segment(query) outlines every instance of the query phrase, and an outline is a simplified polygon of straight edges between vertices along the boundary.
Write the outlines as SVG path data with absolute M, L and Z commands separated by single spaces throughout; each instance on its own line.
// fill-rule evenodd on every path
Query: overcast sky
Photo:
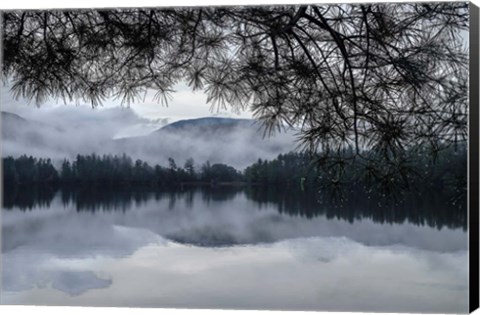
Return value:
M 2 155 L 7 156 L 19 156 L 24 154 L 40 157 L 48 157 L 58 162 L 64 159 L 74 159 L 77 154 L 119 154 L 126 153 L 133 158 L 141 159 L 150 163 L 164 165 L 170 156 L 181 163 L 189 157 L 195 157 L 195 161 L 199 164 L 209 161 L 217 163 L 225 163 L 241 169 L 255 162 L 258 158 L 273 159 L 279 154 L 294 150 L 297 145 L 293 132 L 281 133 L 271 137 L 263 138 L 261 131 L 257 125 L 246 128 L 236 128 L 212 140 L 208 135 L 190 134 L 162 134 L 160 139 L 155 132 L 167 124 L 180 120 L 212 116 L 238 118 L 251 118 L 251 112 L 235 112 L 230 108 L 219 110 L 206 103 L 206 95 L 201 92 L 194 93 L 184 84 L 178 84 L 167 107 L 154 100 L 155 91 L 149 91 L 143 100 L 126 107 L 121 105 L 121 100 L 110 99 L 95 109 L 89 104 L 66 104 L 60 101 L 49 100 L 39 106 L 25 99 L 15 100 L 8 87 L 2 89 L 1 99 L 3 111 L 15 114 L 29 121 L 24 123 L 11 116 L 4 116 L 2 123 Z M 111 141 L 131 137 L 138 137 L 130 141 Z M 154 138 L 142 138 L 149 135 Z
M 151 120 L 163 120 L 167 119 L 169 123 L 180 120 L 210 116 L 216 116 L 238 118 L 253 118 L 250 111 L 236 112 L 229 108 L 225 110 L 219 110 L 210 106 L 213 104 L 207 104 L 207 96 L 201 91 L 194 92 L 182 82 L 174 87 L 176 92 L 171 95 L 173 97 L 169 102 L 167 107 L 154 100 L 155 90 L 149 91 L 143 101 L 139 101 L 130 105 L 130 107 L 139 117 Z M 3 111 L 15 113 L 26 118 L 31 118 L 37 116 L 42 116 L 47 112 L 57 108 L 62 107 L 62 112 L 71 112 L 72 117 L 78 116 L 78 107 L 87 108 L 91 108 L 91 105 L 86 103 L 82 104 L 68 103 L 52 99 L 37 107 L 34 102 L 23 99 L 15 100 L 10 92 L 8 87 L 2 87 L 1 103 L 1 107 Z M 121 107 L 121 100 L 111 98 L 107 100 L 99 107 L 95 109 L 91 109 L 92 115 L 105 109 L 117 107 Z

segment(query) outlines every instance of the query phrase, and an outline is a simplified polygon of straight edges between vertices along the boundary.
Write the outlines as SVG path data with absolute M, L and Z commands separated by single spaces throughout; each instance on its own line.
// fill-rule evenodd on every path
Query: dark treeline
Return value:
M 16 158 L 8 157 L 3 159 L 4 177 L 4 185 L 49 184 L 106 184 L 118 186 L 133 184 L 146 184 L 155 186 L 170 187 L 186 183 L 210 183 L 235 182 L 243 180 L 242 174 L 230 166 L 223 164 L 211 164 L 207 161 L 197 170 L 193 159 L 187 159 L 183 167 L 178 166 L 172 158 L 168 158 L 168 168 L 159 165 L 151 166 L 146 162 L 141 160 L 134 161 L 126 155 L 118 156 L 106 155 L 100 156 L 93 154 L 85 156 L 79 154 L 74 161 L 64 160 L 58 170 L 52 164 L 52 160 L 23 156 Z
M 244 176 L 245 181 L 266 184 L 303 184 L 310 187 L 317 186 L 340 186 L 350 184 L 372 188 L 376 186 L 390 187 L 394 185 L 406 188 L 417 185 L 433 187 L 442 189 L 448 186 L 453 186 L 466 189 L 467 171 L 467 149 L 465 145 L 457 148 L 447 149 L 438 153 L 433 161 L 426 153 L 416 151 L 395 160 L 379 162 L 377 158 L 375 170 L 371 165 L 359 162 L 351 161 L 354 157 L 354 152 L 345 150 L 339 159 L 335 160 L 331 159 L 323 161 L 321 157 L 313 157 L 305 153 L 295 153 L 281 154 L 275 159 L 269 161 L 260 159 L 255 163 L 245 169 Z M 375 173 L 377 167 L 385 168 L 381 174 Z M 402 172 L 394 172 L 393 168 L 402 167 Z M 391 174 L 384 178 L 383 173 Z M 393 169 L 389 173 L 389 168 Z
M 55 183 L 59 181 L 59 173 L 52 164 L 50 159 L 35 158 L 31 156 L 24 155 L 17 158 L 7 157 L 3 159 L 3 182 L 5 186 L 20 184 L 45 183 Z
M 23 156 L 16 158 L 8 157 L 3 159 L 4 187 L 39 185 L 53 187 L 81 186 L 124 187 L 145 186 L 166 189 L 172 189 L 187 185 L 214 185 L 236 184 L 295 189 L 299 191 L 309 190 L 317 192 L 319 201 L 328 202 L 333 207 L 340 207 L 355 201 L 359 197 L 374 200 L 380 207 L 385 208 L 390 204 L 399 205 L 414 197 L 421 199 L 433 194 L 441 194 L 448 203 L 448 211 L 466 211 L 467 175 L 466 146 L 440 151 L 434 161 L 421 152 L 411 152 L 409 156 L 402 157 L 401 172 L 398 172 L 399 165 L 376 165 L 374 168 L 367 164 L 349 162 L 351 152 L 345 151 L 340 160 L 324 162 L 305 153 L 289 152 L 269 161 L 260 159 L 241 172 L 225 164 L 211 164 L 207 162 L 198 167 L 192 158 L 187 159 L 183 166 L 178 166 L 173 159 L 168 158 L 168 166 L 150 165 L 144 161 L 138 160 L 134 161 L 126 155 L 117 156 L 107 155 L 99 156 L 94 154 L 85 156 L 79 155 L 72 161 L 64 160 L 56 169 L 50 159 L 46 159 Z M 375 172 L 379 167 L 383 168 L 380 175 Z M 390 177 L 383 174 L 389 174 L 389 169 L 392 169 Z
M 390 161 L 385 159 L 374 166 L 355 160 L 354 152 L 345 150 L 338 160 L 324 160 L 320 157 L 312 158 L 309 154 L 291 153 L 280 155 L 275 160 L 265 161 L 260 160 L 245 169 L 243 178 L 250 183 L 255 183 L 267 186 L 299 188 L 303 190 L 315 190 L 321 200 L 328 202 L 335 207 L 340 207 L 344 204 L 354 201 L 357 196 L 361 195 L 369 199 L 374 200 L 382 207 L 391 204 L 400 204 L 413 197 L 420 199 L 433 194 L 440 194 L 448 199 L 449 209 L 466 210 L 467 184 L 467 149 L 465 145 L 438 151 L 433 161 L 428 152 L 414 151 Z
M 74 161 L 65 160 L 56 169 L 51 159 L 37 158 L 23 155 L 17 158 L 9 157 L 3 158 L 3 180 L 5 185 L 22 185 L 38 183 L 45 184 L 62 184 L 95 183 L 117 185 L 133 183 L 142 183 L 165 187 L 171 187 L 187 183 L 225 183 L 242 182 L 250 184 L 292 186 L 298 187 L 325 188 L 347 192 L 353 189 L 371 191 L 387 194 L 400 190 L 405 191 L 418 191 L 418 189 L 453 190 L 459 193 L 466 191 L 467 170 L 466 155 L 466 147 L 460 147 L 455 150 L 451 149 L 441 152 L 433 162 L 427 155 L 416 152 L 415 156 L 405 157 L 402 162 L 403 172 L 397 172 L 398 166 L 384 163 L 382 173 L 388 174 L 388 169 L 392 167 L 392 175 L 387 177 L 374 173 L 379 165 L 374 168 L 367 164 L 355 163 L 346 163 L 351 159 L 347 150 L 338 161 L 329 160 L 327 164 L 305 153 L 293 152 L 282 154 L 270 161 L 260 159 L 241 172 L 225 164 L 207 162 L 198 167 L 192 158 L 187 159 L 183 166 L 178 166 L 174 159 L 169 158 L 167 167 L 158 165 L 150 166 L 147 162 L 140 160 L 134 161 L 126 155 L 78 155 Z

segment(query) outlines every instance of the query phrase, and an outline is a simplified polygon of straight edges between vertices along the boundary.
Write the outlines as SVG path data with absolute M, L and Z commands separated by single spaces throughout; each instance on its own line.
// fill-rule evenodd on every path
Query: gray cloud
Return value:
M 210 133 L 182 132 L 154 132 L 166 124 L 169 118 L 152 120 L 140 117 L 131 109 L 118 107 L 102 109 L 63 106 L 41 109 L 30 107 L 18 107 L 14 110 L 19 116 L 4 114 L 2 124 L 3 156 L 18 156 L 24 154 L 50 158 L 58 161 L 65 158 L 74 159 L 77 154 L 126 154 L 135 159 L 141 159 L 153 164 L 166 165 L 168 157 L 173 157 L 179 165 L 192 156 L 199 165 L 209 160 L 213 163 L 225 163 L 241 169 L 255 162 L 258 158 L 267 159 L 275 158 L 279 154 L 291 151 L 296 145 L 293 132 L 278 133 L 271 137 L 264 137 L 259 125 L 243 125 L 231 128 L 225 132 Z

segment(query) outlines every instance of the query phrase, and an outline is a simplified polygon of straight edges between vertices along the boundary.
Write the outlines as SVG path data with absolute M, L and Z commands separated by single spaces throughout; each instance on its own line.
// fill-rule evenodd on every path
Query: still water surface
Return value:
M 294 191 L 268 192 L 256 189 L 222 187 L 163 192 L 134 191 L 68 190 L 46 193 L 9 192 L 2 213 L 2 304 L 217 308 L 352 311 L 467 313 L 468 299 L 468 257 L 467 234 L 464 215 L 452 215 L 447 206 L 409 204 L 403 208 L 391 207 L 382 211 L 361 203 L 338 209 L 319 203 L 314 195 Z

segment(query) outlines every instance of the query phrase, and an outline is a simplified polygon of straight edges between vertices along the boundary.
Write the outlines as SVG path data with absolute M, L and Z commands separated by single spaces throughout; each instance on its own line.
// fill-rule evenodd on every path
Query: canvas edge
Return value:
M 470 78 L 469 101 L 469 185 L 468 190 L 469 192 L 469 296 L 469 311 L 472 312 L 479 308 L 479 224 L 479 126 L 479 7 L 470 2 L 469 6 L 470 20 L 469 45 Z

